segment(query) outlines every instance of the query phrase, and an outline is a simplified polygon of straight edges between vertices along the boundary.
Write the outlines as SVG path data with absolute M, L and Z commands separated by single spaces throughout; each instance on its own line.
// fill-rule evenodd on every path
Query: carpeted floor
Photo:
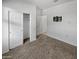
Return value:
M 3 54 L 3 59 L 77 59 L 76 56 L 77 58 L 76 53 L 77 55 L 76 51 L 76 47 L 63 42 L 57 40 L 53 38 L 51 38 L 45 35 L 40 35 L 36 41 L 29 43 L 31 42 L 27 42 L 23 45 L 18 47 L 11 50 L 7 53 Z

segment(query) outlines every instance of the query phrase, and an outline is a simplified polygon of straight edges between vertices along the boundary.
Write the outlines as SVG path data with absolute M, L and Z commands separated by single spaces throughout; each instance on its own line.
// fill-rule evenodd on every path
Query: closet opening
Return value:
M 30 41 L 30 14 L 24 13 L 23 14 L 23 43 Z

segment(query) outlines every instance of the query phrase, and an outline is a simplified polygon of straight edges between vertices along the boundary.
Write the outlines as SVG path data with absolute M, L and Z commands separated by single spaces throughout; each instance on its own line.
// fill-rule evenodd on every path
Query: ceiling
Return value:
M 75 1 L 73 0 L 1 0 L 4 2 L 13 2 L 13 1 L 17 2 L 21 2 L 31 4 L 33 4 L 37 6 L 41 9 L 45 9 L 50 7 L 53 6 L 65 3 L 72 1 Z

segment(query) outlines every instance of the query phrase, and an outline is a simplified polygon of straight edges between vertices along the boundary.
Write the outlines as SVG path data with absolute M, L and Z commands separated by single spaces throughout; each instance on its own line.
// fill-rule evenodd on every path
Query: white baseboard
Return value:
M 77 46 L 73 44 L 65 41 L 63 40 L 59 40 L 62 39 L 54 36 L 52 36 L 48 34 L 44 34 L 52 38 L 54 38 L 58 40 L 66 43 L 74 46 Z
M 37 34 L 38 35 L 42 34 L 46 35 L 48 33 L 46 32 L 42 32 Z
M 2 51 L 2 54 L 6 53 L 10 50 L 4 50 L 6 51 Z

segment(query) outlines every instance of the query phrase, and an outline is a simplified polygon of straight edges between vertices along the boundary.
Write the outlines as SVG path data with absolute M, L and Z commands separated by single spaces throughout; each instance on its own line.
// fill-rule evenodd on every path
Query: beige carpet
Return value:
M 40 35 L 38 39 L 36 41 L 32 42 L 31 43 L 27 42 L 23 45 L 13 49 L 8 52 L 9 53 L 3 54 L 3 59 L 77 59 L 76 56 L 77 58 L 76 53 L 76 47 L 65 43 L 57 40 L 49 37 L 45 35 Z

